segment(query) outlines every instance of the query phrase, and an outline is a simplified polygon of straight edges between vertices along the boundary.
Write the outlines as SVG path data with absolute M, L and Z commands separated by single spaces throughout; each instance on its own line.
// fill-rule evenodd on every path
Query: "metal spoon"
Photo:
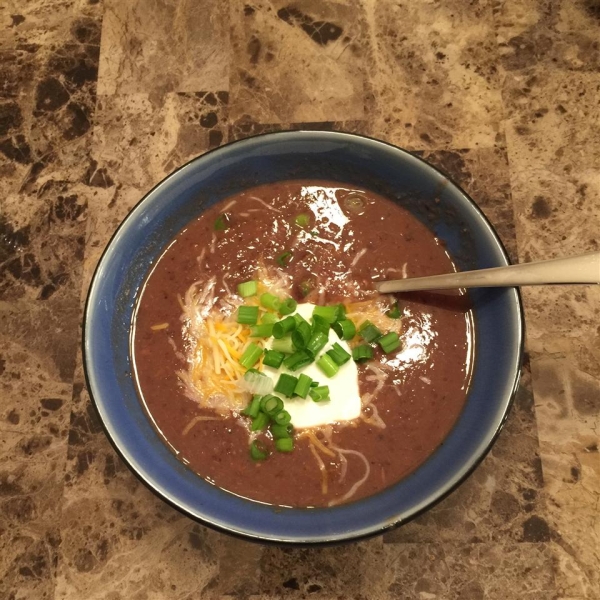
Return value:
M 427 290 L 437 290 L 479 287 L 506 287 L 530 285 L 563 284 L 600 284 L 600 252 L 594 252 L 574 257 L 555 259 L 488 269 L 460 272 L 440 275 L 379 282 L 375 286 L 380 293 L 404 292 Z

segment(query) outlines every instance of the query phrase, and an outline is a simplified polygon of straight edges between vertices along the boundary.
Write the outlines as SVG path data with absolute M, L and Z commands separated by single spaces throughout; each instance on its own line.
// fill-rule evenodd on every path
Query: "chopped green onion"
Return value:
M 279 320 L 278 316 L 275 314 L 271 312 L 265 312 L 259 321 L 263 324 L 273 324 Z
M 261 461 L 267 459 L 268 453 L 262 444 L 258 440 L 254 440 L 250 446 L 250 453 L 252 460 L 257 461 Z
M 289 297 L 281 303 L 280 307 L 278 312 L 282 315 L 287 315 L 291 314 L 296 310 L 297 306 L 297 302 L 293 298 Z
M 350 360 L 351 354 L 347 352 L 344 348 L 337 343 L 334 343 L 331 349 L 327 351 L 326 355 L 329 355 L 338 366 L 341 366 Z
M 250 328 L 250 337 L 259 337 L 264 338 L 272 336 L 273 324 L 263 324 L 265 323 L 259 325 L 255 325 Z
M 257 416 L 252 420 L 251 429 L 253 431 L 259 431 L 264 429 L 268 424 L 270 419 L 268 415 L 263 412 L 259 412 Z
M 254 418 L 258 415 L 260 409 L 261 395 L 255 394 L 246 408 L 241 412 L 246 416 Z
M 320 331 L 312 334 L 306 346 L 306 350 L 314 356 L 315 356 L 324 348 L 328 341 L 328 335 Z
M 345 340 L 349 340 L 353 338 L 356 333 L 356 329 L 354 324 L 351 320 L 347 319 L 343 319 L 338 321 L 332 325 L 332 327 L 340 339 Z
M 373 358 L 373 351 L 372 347 L 366 344 L 361 345 L 357 346 L 353 349 L 352 354 L 353 360 L 356 362 L 364 362 Z
M 294 443 L 293 438 L 289 437 L 290 438 L 285 438 L 277 439 L 275 443 L 275 448 L 280 452 L 292 452 L 294 448 Z
M 293 315 L 293 316 L 296 322 L 297 327 L 301 323 L 309 323 L 298 313 L 297 313 Z
M 395 301 L 388 311 L 384 314 L 388 317 L 392 319 L 397 319 L 401 317 L 401 312 L 398 305 L 398 301 Z
M 214 231 L 222 231 L 227 230 L 230 226 L 230 221 L 229 216 L 225 213 L 219 215 L 215 221 L 214 226 Z
M 291 416 L 289 412 L 285 410 L 282 410 L 275 415 L 272 419 L 275 425 L 280 426 L 288 426 L 291 421 Z
M 291 437 L 290 427 L 286 424 L 271 424 L 271 432 L 275 440 L 289 438 Z M 277 413 L 280 414 L 282 413 Z
M 282 410 L 284 405 L 282 400 L 278 397 L 270 394 L 263 397 L 260 403 L 260 407 L 261 411 L 272 417 L 278 413 Z
M 337 321 L 341 321 L 346 319 L 346 308 L 344 304 L 340 302 L 337 306 L 338 308 L 338 312 Z
M 254 366 L 258 361 L 263 354 L 263 350 L 258 346 L 254 343 L 250 343 L 240 358 L 239 363 L 244 367 L 248 369 Z
M 278 322 L 273 325 L 273 331 L 272 335 L 277 339 L 281 339 L 282 338 L 296 328 L 296 322 L 293 316 L 289 316 L 284 319 Z
M 292 256 L 292 252 L 286 251 L 279 255 L 276 259 L 277 263 L 283 268 L 287 267 L 288 264 Z
M 259 308 L 256 306 L 245 306 L 243 305 L 238 308 L 237 318 L 237 322 L 241 324 L 250 325 L 256 325 L 258 320 Z
M 302 281 L 299 285 L 300 292 L 303 298 L 305 298 L 314 288 L 314 283 L 310 280 L 304 280 L 306 281 Z
M 319 385 L 320 384 L 316 381 L 312 381 L 311 386 L 311 388 L 318 387 Z
M 399 335 L 395 332 L 390 332 L 378 339 L 378 343 L 384 352 L 387 354 L 397 349 L 401 346 Z
M 295 377 L 286 373 L 282 373 L 279 378 L 275 386 L 274 390 L 279 393 L 289 398 L 292 398 L 298 379 Z
M 310 218 L 308 214 L 303 213 L 298 215 L 295 218 L 295 222 L 298 226 L 302 228 L 306 228 L 310 223 Z
M 316 363 L 320 370 L 328 377 L 333 377 L 339 370 L 339 366 L 327 353 L 322 355 Z
M 316 306 L 313 312 L 313 316 L 318 316 L 326 320 L 330 324 L 331 324 L 338 320 L 339 310 L 339 305 L 334 305 L 332 306 Z
M 304 398 L 308 395 L 312 381 L 310 377 L 304 374 L 300 374 L 294 391 L 294 395 Z
M 263 293 L 260 297 L 260 303 L 263 307 L 274 311 L 278 311 L 281 303 L 280 299 L 276 296 L 272 294 L 268 293 Z
M 271 345 L 271 349 L 280 353 L 288 354 L 292 354 L 294 351 L 294 347 L 290 336 L 286 336 L 280 339 L 274 339 Z
M 282 353 L 275 350 L 266 350 L 263 360 L 263 364 L 276 369 L 279 369 L 286 355 Z
M 293 344 L 297 350 L 305 349 L 311 337 L 311 328 L 309 324 L 305 321 L 299 323 L 296 327 L 296 329 L 292 332 L 291 337 Z
M 319 387 L 312 388 L 309 393 L 311 398 L 315 402 L 320 402 L 329 400 L 330 391 L 328 386 L 317 386 Z
M 292 371 L 296 371 L 304 367 L 313 362 L 314 358 L 313 356 L 304 350 L 300 350 L 285 358 L 283 362 L 284 366 L 288 369 Z
M 245 282 L 241 283 L 237 285 L 238 294 L 243 298 L 250 297 L 256 295 L 258 287 L 257 281 L 252 280 Z
M 330 324 L 327 320 L 320 316 L 313 313 L 312 320 L 312 324 L 313 334 L 319 332 L 324 333 L 327 337 L 329 334 Z
M 266 394 L 271 392 L 273 388 L 273 384 L 271 379 L 263 373 L 253 368 L 246 371 L 244 375 L 245 387 L 251 394 Z
M 382 335 L 381 331 L 367 319 L 364 323 L 359 330 L 360 335 L 365 341 L 369 343 L 376 342 Z

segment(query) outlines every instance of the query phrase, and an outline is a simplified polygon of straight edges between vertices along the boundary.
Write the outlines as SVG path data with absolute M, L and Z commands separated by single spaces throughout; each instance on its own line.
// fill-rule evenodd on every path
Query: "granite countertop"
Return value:
M 179 164 L 217 145 L 252 134 L 300 126 L 355 131 L 413 150 L 454 177 L 481 205 L 499 231 L 514 260 L 525 261 L 600 249 L 600 5 L 598 0 L 342 0 L 104 0 L 2 0 L 0 8 L 0 595 L 1 599 L 131 599 L 262 598 L 583 600 L 600 598 L 600 460 L 598 450 L 600 394 L 600 286 L 526 288 L 527 352 L 520 391 L 506 427 L 490 455 L 460 489 L 417 521 L 382 537 L 337 548 L 294 550 L 257 546 L 221 535 L 191 522 L 158 500 L 133 477 L 109 445 L 92 410 L 83 379 L 80 348 L 82 302 L 94 267 L 114 228 L 143 194 Z

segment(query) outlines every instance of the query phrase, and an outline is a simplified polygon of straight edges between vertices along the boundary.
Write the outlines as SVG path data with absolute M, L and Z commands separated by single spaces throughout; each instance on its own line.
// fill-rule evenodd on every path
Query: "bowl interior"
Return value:
M 492 228 L 471 200 L 442 174 L 414 156 L 382 142 L 348 134 L 331 132 L 284 132 L 251 138 L 225 146 L 190 162 L 160 183 L 138 204 L 115 233 L 96 270 L 86 304 L 84 331 L 84 363 L 89 389 L 110 440 L 135 473 L 162 498 L 190 516 L 225 531 L 264 541 L 300 543 L 336 542 L 371 535 L 412 518 L 451 491 L 475 467 L 488 450 L 505 419 L 516 387 L 521 360 L 522 318 L 519 295 L 515 289 L 482 289 L 471 292 L 476 336 L 473 378 L 466 405 L 457 423 L 441 447 L 412 475 L 375 496 L 339 507 L 323 509 L 295 509 L 277 508 L 243 499 L 207 483 L 177 460 L 155 431 L 137 396 L 131 372 L 129 339 L 133 308 L 137 293 L 150 268 L 168 242 L 191 220 L 212 204 L 245 188 L 280 180 L 304 178 L 332 180 L 367 187 L 392 199 L 413 213 L 442 239 L 461 270 L 508 265 L 507 255 Z

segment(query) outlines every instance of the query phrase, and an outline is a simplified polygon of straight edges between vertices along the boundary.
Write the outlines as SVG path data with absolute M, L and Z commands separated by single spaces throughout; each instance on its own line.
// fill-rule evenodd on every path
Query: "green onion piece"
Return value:
M 315 356 L 324 348 L 328 341 L 328 337 L 325 333 L 318 331 L 320 332 L 313 333 L 306 345 L 306 350 L 314 356 Z
M 282 353 L 275 350 L 266 350 L 263 360 L 263 364 L 276 369 L 279 369 L 286 355 Z
M 271 424 L 271 432 L 275 440 L 289 438 L 291 437 L 290 427 L 286 424 L 280 424 L 282 425 L 275 424 Z M 277 413 L 280 414 L 282 413 Z
M 366 342 L 370 343 L 375 342 L 382 336 L 382 332 L 374 325 L 370 321 L 366 320 L 359 330 L 360 335 Z
M 322 355 L 316 364 L 323 373 L 328 377 L 333 377 L 339 371 L 339 367 L 337 363 L 327 353 Z
M 297 306 L 297 302 L 293 298 L 289 297 L 281 303 L 280 307 L 278 312 L 282 315 L 290 315 L 296 310 Z
M 296 322 L 297 327 L 301 323 L 309 323 L 298 313 L 297 313 L 293 315 L 293 316 Z
M 286 336 L 280 339 L 274 339 L 271 345 L 271 349 L 280 353 L 287 354 L 292 354 L 294 351 L 294 347 L 290 336 Z
M 319 385 L 320 384 L 316 381 L 312 381 L 311 386 L 311 388 L 318 387 Z
M 257 416 L 252 420 L 251 429 L 253 431 L 259 431 L 264 429 L 268 424 L 270 419 L 268 415 L 263 412 L 259 412 Z
M 265 396 L 261 399 L 260 406 L 261 411 L 272 417 L 278 413 L 282 410 L 284 405 L 282 400 L 278 397 L 270 394 Z
M 304 398 L 308 395 L 312 381 L 310 377 L 304 374 L 300 374 L 294 391 L 294 395 Z
M 293 344 L 297 350 L 305 349 L 311 337 L 311 328 L 309 324 L 305 321 L 299 323 L 296 327 L 296 329 L 292 332 L 291 337 Z
M 250 446 L 250 453 L 252 460 L 256 461 L 260 461 L 264 460 L 268 457 L 268 453 L 262 444 L 258 440 L 254 440 Z
M 293 376 L 286 373 L 282 373 L 279 378 L 274 388 L 274 390 L 289 398 L 293 396 L 294 392 L 297 382 L 297 378 Z
M 346 319 L 346 308 L 344 304 L 340 302 L 337 306 L 338 308 L 338 312 L 337 321 L 341 321 Z
M 244 367 L 248 369 L 254 366 L 258 361 L 263 354 L 263 350 L 258 346 L 254 343 L 250 343 L 240 358 L 239 363 Z
M 353 338 L 356 333 L 356 329 L 354 324 L 351 320 L 347 319 L 343 319 L 338 321 L 332 325 L 332 327 L 340 339 L 345 340 L 349 340 Z
M 280 452 L 292 452 L 294 448 L 293 438 L 289 437 L 290 438 L 285 438 L 277 439 L 275 443 L 276 449 Z
M 285 410 L 282 410 L 276 414 L 272 419 L 275 425 L 282 426 L 287 426 L 291 421 L 291 417 L 290 413 Z
M 317 386 L 319 387 L 312 388 L 309 393 L 311 397 L 314 402 L 320 402 L 329 400 L 330 391 L 328 386 Z
M 263 307 L 274 311 L 278 311 L 281 303 L 280 299 L 276 296 L 272 294 L 268 293 L 263 293 L 260 297 L 260 303 Z
M 312 320 L 312 324 L 313 334 L 319 332 L 324 333 L 327 337 L 329 334 L 330 324 L 327 320 L 320 316 L 313 313 Z
M 302 296 L 304 298 L 309 295 L 309 294 L 314 288 L 314 284 L 315 283 L 310 280 L 304 280 L 306 281 L 302 281 L 299 285 L 299 289 Z
M 250 337 L 257 337 L 266 338 L 272 336 L 273 324 L 262 324 L 258 325 L 250 327 Z
M 401 317 L 401 312 L 398 305 L 398 301 L 395 301 L 388 311 L 385 313 L 387 317 L 393 319 L 397 319 Z
M 312 363 L 314 359 L 313 355 L 310 354 L 304 350 L 300 350 L 285 358 L 283 362 L 284 366 L 288 369 L 292 371 L 296 371 Z
M 257 417 L 260 407 L 261 395 L 255 394 L 246 408 L 241 412 L 246 416 L 253 418 Z
M 292 252 L 286 251 L 280 255 L 276 258 L 276 262 L 283 268 L 287 267 L 288 264 L 292 256 Z
M 271 312 L 265 312 L 259 321 L 263 324 L 273 324 L 279 320 L 278 316 L 275 314 Z
M 329 355 L 338 366 L 341 366 L 350 360 L 351 356 L 346 350 L 337 343 L 334 343 L 331 349 L 327 351 L 326 355 Z
M 390 332 L 378 339 L 378 343 L 384 352 L 387 354 L 397 349 L 401 346 L 399 335 L 395 332 Z
M 215 221 L 214 226 L 214 231 L 222 231 L 227 230 L 230 226 L 230 221 L 229 216 L 225 213 L 219 215 Z
M 245 388 L 253 394 L 264 394 L 268 393 L 272 390 L 273 386 L 271 379 L 267 375 L 253 368 L 252 369 L 248 369 L 244 375 L 244 379 L 246 383 Z
M 257 294 L 258 285 L 257 281 L 253 280 L 241 283 L 237 285 L 238 294 L 243 298 L 249 297 L 253 296 Z
M 338 320 L 339 310 L 339 305 L 334 305 L 332 306 L 316 306 L 313 312 L 313 316 L 318 316 L 324 319 L 327 323 L 331 324 Z
M 277 339 L 281 339 L 282 338 L 296 328 L 296 322 L 293 316 L 289 316 L 284 319 L 278 322 L 273 325 L 273 331 L 272 335 Z
M 357 346 L 353 349 L 352 354 L 353 360 L 356 362 L 365 362 L 373 358 L 373 351 L 372 347 L 366 344 L 361 345 Z
M 243 305 L 238 308 L 237 318 L 237 322 L 241 324 L 252 325 L 256 325 L 258 320 L 259 308 L 256 306 L 245 306 Z
M 308 214 L 304 213 L 300 214 L 295 217 L 295 222 L 299 227 L 304 228 L 308 227 L 310 223 L 310 218 Z

